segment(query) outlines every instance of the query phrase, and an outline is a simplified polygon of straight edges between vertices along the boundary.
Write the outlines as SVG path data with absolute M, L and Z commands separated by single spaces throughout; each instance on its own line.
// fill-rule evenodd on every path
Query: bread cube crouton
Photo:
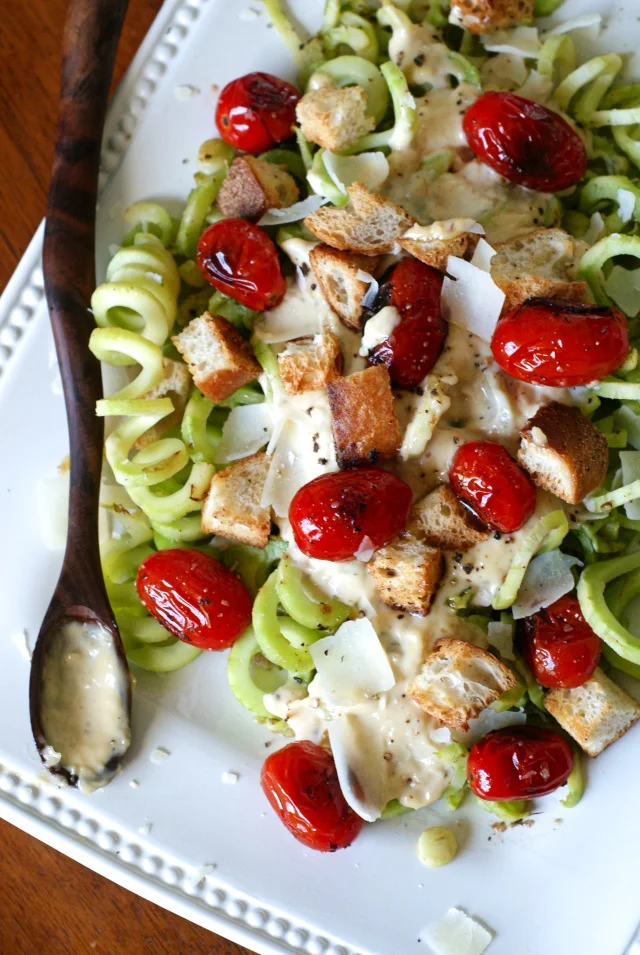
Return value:
M 202 393 L 214 401 L 223 401 L 240 387 L 255 379 L 262 369 L 253 354 L 250 346 L 225 318 L 205 312 L 202 316 L 194 319 L 177 335 L 172 337 L 172 341 L 185 360 L 195 384 Z
M 419 540 L 410 533 L 403 532 L 388 545 L 376 551 L 367 565 L 368 572 L 371 576 L 378 594 L 383 602 L 394 609 L 423 616 L 427 614 L 438 587 L 444 568 L 444 559 L 441 551 Z
M 173 403 L 174 411 L 139 437 L 133 447 L 137 450 L 159 439 L 169 431 L 180 423 L 192 386 L 192 380 L 187 364 L 163 357 L 163 378 L 159 383 L 141 397 L 148 399 L 170 397 Z
M 534 0 L 454 0 L 451 6 L 451 12 L 457 23 L 472 34 L 485 34 L 513 26 L 521 21 L 530 21 L 534 15 Z
M 413 505 L 407 529 L 430 545 L 448 550 L 463 552 L 478 543 L 489 538 L 489 531 L 471 511 L 457 498 L 450 485 L 445 484 L 436 488 Z
M 554 401 L 540 408 L 521 431 L 521 444 L 518 453 L 518 461 L 529 473 L 535 484 L 552 493 L 567 503 L 577 504 L 606 478 L 609 456 L 606 437 L 577 409 Z
M 413 224 L 413 219 L 400 207 L 367 188 L 360 183 L 356 183 L 346 188 L 353 208 L 322 207 L 305 218 L 305 226 L 323 242 L 334 248 L 372 255 L 392 252 L 397 241 Z
M 389 374 L 385 365 L 376 365 L 351 375 L 336 379 L 328 384 L 328 395 L 332 418 L 333 433 L 338 464 L 342 468 L 375 463 L 378 459 L 395 457 L 401 442 L 400 428 L 395 414 Z
M 467 731 L 469 720 L 478 716 L 484 709 L 517 684 L 517 679 L 509 668 L 489 652 L 458 638 L 443 638 L 437 642 L 418 675 L 409 685 L 409 695 L 424 711 L 452 729 Z
M 366 113 L 367 99 L 364 89 L 358 85 L 341 88 L 326 86 L 307 92 L 299 101 L 296 108 L 296 114 L 303 134 L 307 139 L 332 152 L 338 151 L 352 144 L 375 128 L 375 120 Z
M 545 705 L 548 711 L 590 757 L 595 757 L 624 734 L 640 717 L 640 705 L 598 668 L 586 683 L 577 687 L 568 689 L 555 688 L 548 691 L 545 696 Z
M 588 287 L 585 282 L 574 280 L 577 265 L 584 247 L 562 229 L 556 228 L 535 230 L 497 244 L 496 253 L 491 262 L 491 277 L 506 295 L 502 313 L 510 311 L 531 297 L 544 297 L 579 303 L 590 302 Z
M 271 524 L 270 509 L 261 506 L 261 500 L 269 466 L 269 457 L 263 452 L 259 452 L 232 464 L 214 475 L 202 511 L 202 529 L 205 534 L 215 534 L 234 541 L 259 548 L 265 547 L 268 542 Z
M 465 224 L 470 220 L 452 219 L 436 222 L 429 226 L 414 226 L 398 240 L 398 244 L 413 256 L 428 265 L 441 271 L 446 271 L 448 256 L 463 258 L 473 253 L 482 234 L 465 230 Z
M 259 220 L 268 209 L 289 207 L 299 199 L 299 191 L 293 176 L 281 166 L 253 156 L 242 156 L 234 159 L 217 195 L 217 206 L 226 217 Z
M 285 391 L 289 395 L 323 388 L 341 375 L 343 360 L 338 337 L 329 329 L 325 329 L 322 333 L 311 338 L 300 339 L 289 343 L 284 351 L 278 355 L 279 368 Z
M 371 284 L 358 276 L 359 272 L 375 274 L 380 261 L 379 256 L 368 256 L 351 253 L 334 249 L 327 245 L 318 245 L 309 252 L 309 260 L 325 300 L 347 328 L 359 331 L 363 328 L 363 309 L 362 300 Z

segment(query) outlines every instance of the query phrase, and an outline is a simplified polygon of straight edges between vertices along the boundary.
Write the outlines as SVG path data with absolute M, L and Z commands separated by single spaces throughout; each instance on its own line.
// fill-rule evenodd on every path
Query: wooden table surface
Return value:
M 0 822 L 0 954 L 5 955 L 117 955 L 159 955 L 201 955 L 247 955 L 247 951 L 131 894 L 7 824 Z M 4 287 L 44 213 L 55 122 L 61 36 L 67 0 L 12 0 L 3 6 L 0 27 L 0 292 Z M 161 0 L 131 0 L 120 46 L 115 80 L 119 80 L 161 5 Z

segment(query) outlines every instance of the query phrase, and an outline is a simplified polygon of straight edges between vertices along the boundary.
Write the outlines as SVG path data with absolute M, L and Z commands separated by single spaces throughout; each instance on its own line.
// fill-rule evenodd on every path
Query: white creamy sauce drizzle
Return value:
M 126 696 L 127 676 L 116 650 L 111 633 L 98 623 L 68 619 L 62 623 L 58 632 L 52 636 L 51 647 L 43 663 L 41 682 L 41 720 L 43 733 L 48 743 L 46 757 L 48 766 L 61 765 L 78 777 L 78 784 L 81 791 L 90 792 L 106 784 L 117 770 L 104 769 L 111 760 L 120 760 L 129 747 L 130 731 Z
M 446 553 L 443 579 L 429 615 L 421 617 L 393 610 L 379 601 L 365 562 L 357 560 L 335 563 L 308 558 L 297 549 L 286 515 L 289 502 L 300 485 L 303 461 L 311 461 L 313 474 L 336 469 L 326 391 L 281 398 L 281 414 L 297 423 L 287 431 L 274 510 L 291 559 L 326 593 L 340 599 L 371 620 L 393 667 L 395 687 L 353 707 L 330 706 L 317 676 L 306 689 L 292 682 L 265 696 L 266 708 L 287 722 L 298 738 L 324 741 L 331 721 L 348 714 L 348 732 L 342 736 L 351 777 L 373 819 L 392 798 L 414 809 L 440 798 L 448 782 L 448 769 L 435 755 L 442 744 L 432 737 L 439 725 L 409 698 L 407 688 L 436 639 L 454 635 L 486 647 L 485 633 L 455 614 L 448 601 L 472 586 L 472 606 L 488 607 L 502 583 L 523 538 L 539 517 L 563 505 L 549 494 L 538 491 L 536 511 L 521 531 L 508 535 L 494 535 L 462 554 Z M 393 33 L 389 54 L 414 84 L 429 83 L 434 87 L 417 100 L 419 122 L 416 137 L 408 148 L 391 153 L 385 195 L 402 206 L 422 225 L 449 219 L 477 220 L 484 226 L 488 243 L 498 242 L 541 225 L 548 197 L 510 184 L 471 156 L 462 128 L 463 114 L 479 92 L 466 82 L 453 89 L 447 84 L 449 65 L 443 45 L 433 42 L 433 31 L 427 26 Z M 415 499 L 445 480 L 456 448 L 466 441 L 485 438 L 500 441 L 515 455 L 520 429 L 543 402 L 554 400 L 570 403 L 568 391 L 528 386 L 505 376 L 493 360 L 490 345 L 462 328 L 450 324 L 446 346 L 432 374 L 456 376 L 458 382 L 447 390 L 451 401 L 421 456 L 405 461 L 398 458 L 384 464 L 411 484 Z M 307 262 L 312 243 L 289 239 L 284 248 L 298 267 L 297 285 L 282 305 L 257 326 L 255 334 L 284 348 L 275 326 L 291 328 L 329 327 L 341 339 L 345 376 L 366 366 L 360 351 L 361 335 L 346 329 L 327 306 Z M 433 178 L 424 159 L 448 148 L 455 155 L 450 171 Z M 401 391 L 396 398 L 396 413 L 403 433 L 416 405 L 416 395 Z

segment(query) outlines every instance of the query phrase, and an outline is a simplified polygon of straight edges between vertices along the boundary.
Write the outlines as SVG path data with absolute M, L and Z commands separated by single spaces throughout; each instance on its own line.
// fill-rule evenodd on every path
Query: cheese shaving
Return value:
M 434 955 L 482 955 L 492 941 L 493 935 L 482 925 L 458 908 L 451 908 L 441 920 L 429 926 L 421 933 L 420 940 L 428 945 Z

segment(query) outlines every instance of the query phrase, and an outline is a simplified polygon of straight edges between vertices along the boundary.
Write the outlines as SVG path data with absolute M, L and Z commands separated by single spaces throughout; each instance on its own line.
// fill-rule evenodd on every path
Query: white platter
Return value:
M 89 797 L 53 787 L 43 775 L 30 736 L 27 701 L 28 665 L 10 638 L 25 629 L 34 638 L 55 582 L 62 554 L 42 545 L 35 502 L 37 480 L 53 475 L 67 448 L 65 421 L 42 290 L 39 229 L 0 301 L 0 443 L 3 467 L 0 489 L 2 612 L 0 627 L 0 816 L 133 891 L 261 953 L 303 953 L 311 955 L 406 955 L 428 951 L 418 939 L 422 929 L 452 906 L 461 906 L 497 932 L 489 955 L 620 955 L 640 916 L 637 875 L 640 852 L 638 730 L 590 765 L 588 791 L 578 809 L 566 811 L 550 796 L 532 826 L 495 833 L 490 815 L 451 817 L 438 807 L 368 828 L 351 849 L 330 856 L 314 854 L 293 841 L 270 811 L 259 787 L 259 769 L 272 735 L 257 728 L 227 690 L 223 656 L 205 654 L 185 670 L 163 677 L 142 674 L 135 697 L 134 746 L 124 773 L 106 789 Z M 256 0 L 185 0 L 165 4 L 119 91 L 110 113 L 104 151 L 105 187 L 99 211 L 98 273 L 104 272 L 109 246 L 123 234 L 112 212 L 139 198 L 157 198 L 177 208 L 189 190 L 197 145 L 213 132 L 213 85 L 255 68 L 290 76 L 292 67 L 274 31 L 245 11 L 260 8 Z M 454 825 L 463 850 L 445 870 L 425 870 L 414 856 L 417 834 L 440 818 Z M 613 23 L 597 42 L 601 49 L 631 51 L 640 41 L 637 0 L 626 0 L 610 10 Z M 562 18 L 605 8 L 603 0 L 567 0 Z M 322 0 L 296 0 L 303 20 L 318 21 Z M 201 91 L 186 101 L 176 98 L 176 88 L 188 83 Z M 160 745 L 172 754 L 162 763 L 150 762 L 150 754 Z M 240 775 L 235 786 L 222 783 L 228 770 Z M 199 882 L 201 866 L 216 866 Z

